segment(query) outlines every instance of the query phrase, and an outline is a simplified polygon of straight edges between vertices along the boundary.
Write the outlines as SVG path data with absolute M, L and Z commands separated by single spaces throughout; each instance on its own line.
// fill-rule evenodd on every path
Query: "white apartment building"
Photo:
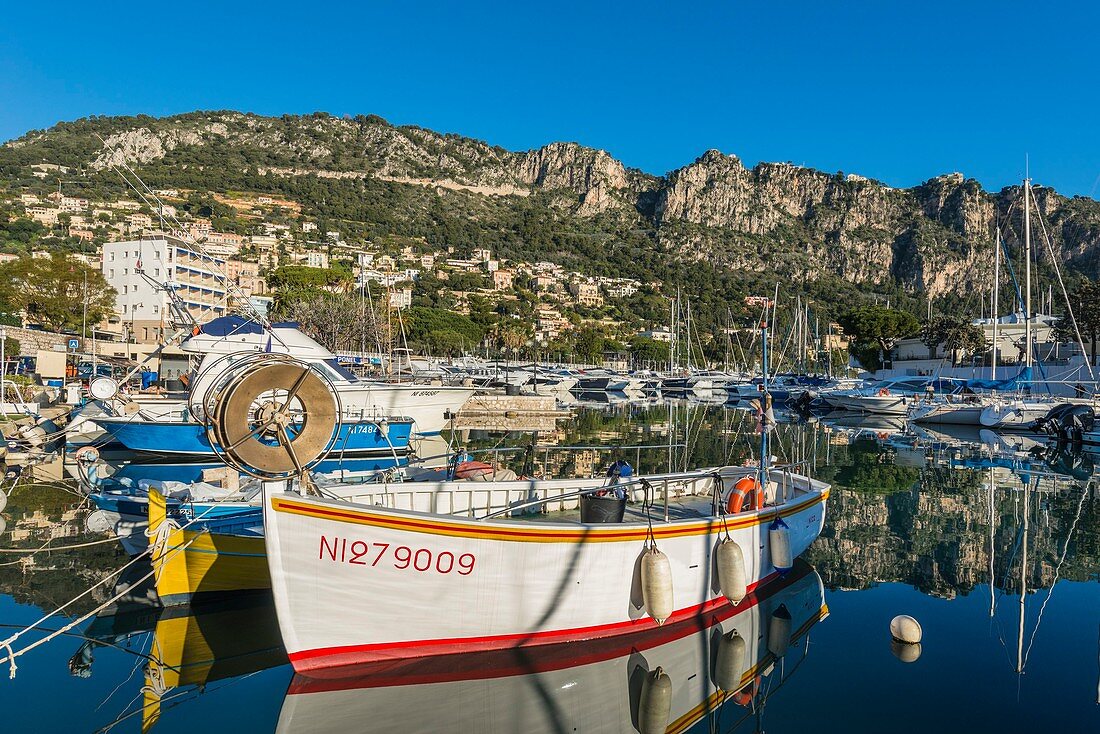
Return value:
M 168 294 L 160 287 L 167 283 L 178 294 L 193 317 L 200 323 L 227 314 L 227 293 L 224 260 L 194 251 L 187 242 L 163 233 L 149 233 L 139 239 L 108 243 L 103 246 L 101 270 L 106 280 L 117 291 L 115 316 L 108 321 L 122 331 L 128 331 L 131 339 L 140 342 L 157 341 L 172 323 Z

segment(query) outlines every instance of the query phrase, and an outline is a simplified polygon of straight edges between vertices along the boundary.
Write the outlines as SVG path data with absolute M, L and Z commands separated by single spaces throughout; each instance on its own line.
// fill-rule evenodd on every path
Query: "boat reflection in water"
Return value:
M 141 701 L 122 713 L 110 727 L 140 716 L 143 732 L 150 730 L 160 718 L 163 709 L 181 702 L 179 698 L 201 693 L 209 683 L 228 680 L 288 663 L 275 616 L 273 600 L 269 593 L 243 593 L 211 604 L 163 607 L 153 606 L 147 603 L 123 604 L 109 608 L 94 619 L 84 633 L 85 641 L 69 661 L 70 672 L 79 677 L 90 677 L 95 648 L 106 646 L 127 648 L 145 659 Z M 147 646 L 130 647 L 130 643 L 150 632 L 153 636 Z
M 703 719 L 721 716 L 723 731 L 759 714 L 763 702 L 795 669 L 808 648 L 797 648 L 814 624 L 828 615 L 821 579 L 809 565 L 799 562 L 790 573 L 748 596 L 738 605 L 633 635 L 584 642 L 414 659 L 397 659 L 315 671 L 294 676 L 283 705 L 277 731 L 299 733 L 366 731 L 415 733 L 440 732 L 684 732 Z

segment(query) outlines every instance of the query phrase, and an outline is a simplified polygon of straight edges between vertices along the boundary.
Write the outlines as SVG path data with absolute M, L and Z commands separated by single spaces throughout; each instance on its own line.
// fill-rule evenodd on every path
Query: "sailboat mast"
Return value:
M 760 325 L 761 329 L 762 360 L 762 391 L 760 396 L 761 424 L 761 446 L 759 486 L 766 487 L 768 478 L 770 451 L 768 443 L 768 411 L 770 399 L 769 392 L 769 344 L 768 323 L 765 319 Z
M 1026 581 L 1029 520 L 1029 491 L 1031 481 L 1029 477 L 1024 489 L 1022 546 L 1020 582 L 1019 620 L 1018 625 L 1017 670 L 1018 674 L 1023 672 L 1023 644 L 1025 620 Z
M 994 286 L 992 308 L 993 330 L 992 343 L 993 341 L 992 356 L 992 368 L 991 379 L 997 380 L 998 345 L 999 299 L 999 279 L 1000 273 L 1001 237 L 999 225 L 996 230 L 995 249 L 994 280 Z
M 989 497 L 990 509 L 989 514 L 990 536 L 989 577 L 990 609 L 990 618 L 993 618 L 995 614 L 995 604 L 996 600 L 995 595 L 994 580 L 995 540 L 995 495 L 994 497 L 995 483 L 994 468 L 990 466 L 989 473 Z
M 1026 347 L 1025 366 L 1031 367 L 1033 350 L 1032 345 L 1033 336 L 1032 331 L 1032 286 L 1031 263 L 1032 259 L 1031 242 L 1030 211 L 1030 178 L 1024 178 L 1024 204 L 1026 283 L 1025 310 L 1025 343 Z

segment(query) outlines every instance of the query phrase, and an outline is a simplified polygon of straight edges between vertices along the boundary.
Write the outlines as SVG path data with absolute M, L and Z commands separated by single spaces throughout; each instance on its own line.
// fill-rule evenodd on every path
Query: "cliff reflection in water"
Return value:
M 828 586 L 835 588 L 864 588 L 879 582 L 901 582 L 944 599 L 971 592 L 977 585 L 991 583 L 1000 590 L 1018 592 L 1025 488 L 1030 492 L 1027 583 L 1028 589 L 1051 587 L 1061 557 L 1060 577 L 1069 580 L 1094 580 L 1100 567 L 1100 497 L 1095 479 L 1083 482 L 1045 472 L 1017 472 L 1005 467 L 975 468 L 929 464 L 922 468 L 896 466 L 893 450 L 867 438 L 847 446 L 847 460 L 821 469 L 821 478 L 834 482 L 823 533 L 805 556 L 818 570 Z

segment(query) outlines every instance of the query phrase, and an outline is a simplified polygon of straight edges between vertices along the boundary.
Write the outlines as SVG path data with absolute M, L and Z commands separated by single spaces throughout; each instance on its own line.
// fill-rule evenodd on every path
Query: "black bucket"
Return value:
M 625 497 L 620 498 L 613 496 L 599 496 L 590 494 L 580 496 L 580 505 L 581 522 L 586 524 L 607 523 L 619 523 L 623 521 L 627 502 Z
M 510 383 L 505 385 L 505 394 L 508 396 L 519 396 L 521 393 L 521 389 L 519 385 L 511 384 Z

